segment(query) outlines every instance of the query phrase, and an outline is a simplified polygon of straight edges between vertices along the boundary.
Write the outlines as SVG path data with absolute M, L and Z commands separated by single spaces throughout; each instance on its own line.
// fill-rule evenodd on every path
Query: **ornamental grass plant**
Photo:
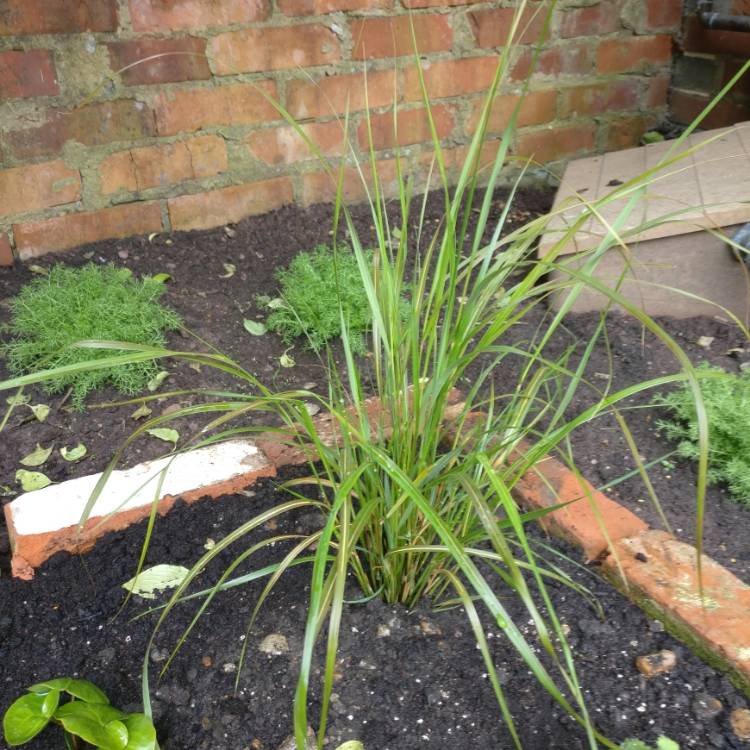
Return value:
M 482 164 L 490 108 L 499 86 L 508 79 L 515 41 L 522 32 L 527 2 L 520 1 L 457 182 L 451 184 L 438 134 L 430 117 L 434 154 L 429 180 L 438 179 L 445 211 L 439 226 L 424 223 L 425 201 L 417 198 L 400 153 L 395 155 L 398 189 L 396 213 L 388 212 L 371 140 L 369 164 L 359 164 L 354 152 L 337 166 L 329 163 L 281 104 L 273 103 L 308 145 L 338 187 L 334 209 L 333 254 L 340 252 L 339 229 L 346 229 L 371 316 L 366 367 L 355 354 L 350 320 L 339 294 L 341 365 L 328 355 L 329 388 L 325 396 L 301 389 L 276 393 L 227 356 L 118 342 L 84 342 L 82 348 L 128 352 L 4 382 L 0 388 L 15 388 L 74 372 L 172 357 L 219 369 L 237 378 L 237 393 L 204 393 L 204 403 L 145 420 L 127 442 L 183 416 L 201 414 L 212 417 L 189 447 L 270 431 L 309 456 L 310 476 L 286 483 L 287 499 L 251 518 L 203 554 L 160 612 L 154 635 L 176 606 L 196 606 L 194 618 L 173 652 L 189 642 L 190 630 L 221 591 L 265 576 L 267 580 L 251 618 L 237 625 L 250 631 L 259 608 L 289 568 L 307 564 L 310 571 L 306 629 L 294 704 L 294 731 L 299 750 L 305 747 L 307 724 L 316 725 L 319 749 L 325 741 L 340 630 L 353 576 L 363 600 L 373 596 L 409 608 L 422 601 L 463 607 L 499 710 L 499 747 L 523 747 L 507 698 L 514 685 L 501 685 L 484 631 L 487 624 L 499 628 L 541 686 L 579 725 L 588 748 L 618 748 L 617 740 L 602 735 L 589 715 L 572 653 L 556 612 L 549 582 L 574 584 L 541 557 L 525 528 L 538 514 L 523 513 L 514 500 L 515 483 L 549 453 L 571 462 L 566 442 L 573 430 L 594 424 L 598 416 L 615 413 L 627 435 L 627 423 L 617 405 L 639 392 L 672 383 L 686 383 L 696 406 L 698 437 L 697 518 L 701 521 L 707 462 L 706 416 L 696 371 L 678 344 L 648 315 L 594 275 L 605 253 L 627 246 L 627 218 L 658 174 L 691 153 L 679 139 L 665 161 L 592 203 L 579 196 L 576 219 L 556 231 L 556 243 L 543 258 L 534 254 L 539 238 L 552 229 L 553 215 L 543 215 L 510 232 L 506 223 L 526 166 L 521 164 L 507 202 L 499 214 L 493 206 L 493 190 L 506 173 L 520 101 L 487 167 Z M 607 310 L 574 366 L 569 354 L 550 359 L 544 352 L 582 289 L 594 288 L 672 350 L 679 371 L 613 392 L 586 378 L 586 363 L 605 329 Z M 576 233 L 615 201 L 624 206 L 601 240 L 575 269 L 559 260 Z M 376 242 L 364 244 L 343 200 L 345 166 L 358 168 L 367 192 Z M 250 545 L 247 535 L 271 520 L 300 509 L 322 511 L 323 528 L 310 534 L 274 535 Z M 226 549 L 236 557 L 209 588 L 195 592 L 198 574 Z M 522 362 L 517 379 L 502 393 L 492 386 L 492 374 L 511 360 Z M 507 343 L 506 334 L 540 308 L 546 311 L 525 342 Z M 279 544 L 279 561 L 272 568 L 245 573 L 258 549 Z M 331 414 L 336 440 L 329 441 L 308 409 L 311 401 Z M 512 595 L 522 603 L 532 634 L 527 636 L 503 602 Z M 316 665 L 322 667 L 319 714 L 309 717 L 310 691 Z M 571 417 L 568 408 L 579 388 L 594 394 L 594 404 Z M 89 501 L 88 514 L 126 446 L 117 452 Z M 144 660 L 143 696 L 149 712 L 148 653 Z M 309 497 L 300 491 L 306 483 L 324 490 Z M 154 504 L 139 570 L 156 515 Z M 323 662 L 316 662 L 316 643 L 323 642 Z M 422 79 L 423 103 L 430 114 L 430 102 Z M 344 117 L 341 137 L 348 138 L 349 121 Z M 548 25 L 554 5 L 541 11 Z M 545 309 L 554 294 L 559 308 Z M 634 460 L 646 475 L 634 445 Z M 242 419 L 253 413 L 254 425 Z

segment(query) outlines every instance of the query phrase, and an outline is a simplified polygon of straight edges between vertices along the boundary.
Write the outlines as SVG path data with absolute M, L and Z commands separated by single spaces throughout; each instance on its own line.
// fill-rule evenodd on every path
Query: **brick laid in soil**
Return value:
M 330 734 L 335 741 L 358 736 L 369 750 L 415 750 L 427 747 L 469 749 L 510 747 L 465 616 L 458 609 L 436 614 L 425 607 L 413 612 L 376 602 L 346 608 Z M 251 634 L 249 659 L 236 696 L 232 690 L 245 626 L 260 585 L 225 592 L 214 601 L 176 661 L 153 692 L 156 721 L 164 750 L 242 750 L 258 739 L 264 749 L 275 750 L 290 732 L 290 707 L 301 645 L 309 573 L 301 568 L 282 579 Z M 133 599 L 116 618 L 124 593 L 119 585 L 132 576 L 145 529 L 143 524 L 112 534 L 82 559 L 61 553 L 46 563 L 30 584 L 0 577 L 0 662 L 4 664 L 0 688 L 0 708 L 7 706 L 21 686 L 51 676 L 77 674 L 101 684 L 115 704 L 134 711 L 138 707 L 141 662 L 154 618 L 130 619 L 149 604 Z M 603 732 L 619 740 L 631 735 L 653 740 L 661 731 L 680 741 L 683 748 L 741 748 L 729 729 L 728 712 L 747 703 L 730 685 L 595 576 L 578 571 L 575 576 L 592 590 L 605 610 L 603 621 L 582 597 L 557 585 L 552 591 L 561 619 L 571 628 L 570 639 L 591 714 Z M 209 538 L 216 540 L 254 514 L 285 497 L 272 479 L 257 483 L 254 497 L 230 496 L 219 502 L 177 508 L 157 524 L 147 563 L 192 564 Z M 527 750 L 576 750 L 587 746 L 579 731 L 539 688 L 497 629 L 490 626 L 492 650 Z M 149 659 L 153 675 L 193 614 L 193 605 L 183 605 L 168 620 Z M 634 666 L 635 657 L 668 648 L 677 654 L 678 665 L 672 673 L 647 679 Z M 283 633 L 290 646 L 290 653 L 272 657 L 258 651 L 259 640 L 270 633 Z M 304 511 L 280 525 L 276 532 L 310 532 L 317 520 Z M 705 692 L 721 701 L 724 709 L 716 718 L 703 718 L 700 709 Z M 199 587 L 207 587 L 233 555 L 225 554 L 200 577 Z M 60 747 L 54 734 L 29 744 L 30 750 Z M 260 554 L 253 566 L 260 567 L 279 557 L 281 548 Z M 509 597 L 504 602 L 520 625 L 529 619 Z M 522 626 L 533 643 L 532 627 Z

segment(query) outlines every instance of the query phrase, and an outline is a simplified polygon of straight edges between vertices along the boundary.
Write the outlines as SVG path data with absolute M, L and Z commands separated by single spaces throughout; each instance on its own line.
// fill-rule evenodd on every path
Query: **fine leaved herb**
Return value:
M 10 371 L 15 374 L 24 374 L 113 356 L 111 351 L 72 346 L 77 342 L 87 340 L 125 341 L 154 346 L 165 344 L 165 331 L 179 327 L 181 322 L 178 314 L 158 303 L 166 285 L 149 278 L 135 280 L 128 269 L 90 264 L 78 269 L 56 264 L 46 276 L 40 276 L 22 288 L 19 294 L 10 301 L 12 316 L 4 331 L 8 334 L 4 346 Z M 139 393 L 159 370 L 154 362 L 145 361 L 58 375 L 45 383 L 45 390 L 55 393 L 72 387 L 72 402 L 81 409 L 87 393 L 99 387 L 110 384 L 126 395 Z
M 746 370 L 738 374 L 732 374 L 704 363 L 699 369 L 700 374 L 713 376 L 701 378 L 701 390 L 705 404 L 709 434 L 709 467 L 708 478 L 711 483 L 725 482 L 734 498 L 743 504 L 750 505 L 750 371 Z M 657 424 L 667 438 L 677 443 L 678 455 L 696 461 L 699 454 L 699 432 L 694 398 L 686 387 L 658 397 L 656 401 L 670 412 L 670 418 L 659 420 Z

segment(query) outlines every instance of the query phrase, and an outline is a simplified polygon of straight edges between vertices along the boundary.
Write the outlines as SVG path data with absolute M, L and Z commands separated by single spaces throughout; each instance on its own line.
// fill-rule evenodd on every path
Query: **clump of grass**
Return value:
M 317 352 L 330 340 L 341 335 L 341 315 L 343 311 L 351 346 L 354 352 L 362 355 L 365 351 L 364 335 L 371 323 L 371 312 L 355 254 L 347 247 L 337 247 L 336 252 L 323 245 L 319 245 L 313 250 L 301 253 L 292 260 L 289 266 L 277 272 L 277 278 L 281 285 L 281 293 L 284 303 L 269 316 L 267 323 L 269 329 L 279 334 L 287 344 L 291 344 L 297 337 L 304 336 L 310 349 Z M 368 263 L 373 259 L 370 251 L 366 256 Z
M 714 376 L 701 378 L 701 388 L 707 416 L 709 436 L 709 463 L 708 480 L 713 483 L 725 482 L 734 498 L 745 505 L 750 505 L 750 370 L 744 370 L 738 375 L 729 373 L 719 368 L 704 364 L 698 369 L 701 374 Z M 657 397 L 657 403 L 667 408 L 673 418 L 660 420 L 657 424 L 669 439 L 677 442 L 678 455 L 691 460 L 697 460 L 699 455 L 699 428 L 694 397 L 686 386 L 668 394 Z
M 128 269 L 90 264 L 78 269 L 56 264 L 48 274 L 27 284 L 10 302 L 12 317 L 5 329 L 10 339 L 4 344 L 9 370 L 16 375 L 111 357 L 112 350 L 83 348 L 74 346 L 78 341 L 91 340 L 121 341 L 161 347 L 165 342 L 164 331 L 180 327 L 180 316 L 158 302 L 164 291 L 164 285 L 149 278 L 135 280 Z M 112 385 L 124 394 L 132 395 L 141 391 L 158 370 L 153 360 L 123 364 L 102 369 L 81 370 L 70 374 L 58 374 L 44 383 L 46 392 L 55 393 L 71 387 L 73 404 L 81 409 L 88 392 L 106 385 Z

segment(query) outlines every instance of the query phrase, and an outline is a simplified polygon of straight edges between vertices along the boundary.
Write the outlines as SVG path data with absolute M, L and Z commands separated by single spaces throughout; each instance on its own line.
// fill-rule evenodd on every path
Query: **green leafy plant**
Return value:
M 581 197 L 563 227 L 547 214 L 511 231 L 506 223 L 527 164 L 521 166 L 504 207 L 497 211 L 492 192 L 505 170 L 523 97 L 511 110 L 501 140 L 484 143 L 497 91 L 508 78 L 528 2 L 519 0 L 476 129 L 456 179 L 449 175 L 424 82 L 420 81 L 435 154 L 427 183 L 437 176 L 444 199 L 444 219 L 437 225 L 425 221 L 425 203 L 417 204 L 400 153 L 396 150 L 397 217 L 389 213 L 371 142 L 369 165 L 360 165 L 355 154 L 333 167 L 280 103 L 269 100 L 306 143 L 338 189 L 334 210 L 333 238 L 345 225 L 369 311 L 368 344 L 372 354 L 365 371 L 354 356 L 357 335 L 339 294 L 330 298 L 338 317 L 344 352 L 343 365 L 329 357 L 329 392 L 323 395 L 302 389 L 276 393 L 231 359 L 215 352 L 184 352 L 132 343 L 127 352 L 78 364 L 74 370 L 83 373 L 109 365 L 175 358 L 216 368 L 237 379 L 235 393 L 204 391 L 205 403 L 145 418 L 112 459 L 89 499 L 85 519 L 127 446 L 143 434 L 199 410 L 214 417 L 195 439 L 184 441 L 181 450 L 268 430 L 309 457 L 310 476 L 286 482 L 286 498 L 246 521 L 202 554 L 162 607 L 143 662 L 144 707 L 149 712 L 149 651 L 163 623 L 176 607 L 194 603 L 196 612 L 162 668 L 166 669 L 216 595 L 245 583 L 267 579 L 245 628 L 250 632 L 260 609 L 285 572 L 298 565 L 310 566 L 307 618 L 294 703 L 294 731 L 298 750 L 306 748 L 310 688 L 316 673 L 316 645 L 323 640 L 316 747 L 324 747 L 343 613 L 350 600 L 347 587 L 356 580 L 363 600 L 376 597 L 408 608 L 427 598 L 438 605 L 463 607 L 512 747 L 523 746 L 507 700 L 493 660 L 485 628 L 498 628 L 542 687 L 579 724 L 588 748 L 619 749 L 620 743 L 601 735 L 591 719 L 549 583 L 564 584 L 585 596 L 587 592 L 546 559 L 527 534 L 525 526 L 541 514 L 521 512 L 513 497 L 517 483 L 551 452 L 573 465 L 567 443 L 573 430 L 614 414 L 632 445 L 626 420 L 617 406 L 641 392 L 674 383 L 689 383 L 699 417 L 705 415 L 698 376 L 683 349 L 642 309 L 595 277 L 600 260 L 642 231 L 628 220 L 657 175 L 692 154 L 679 148 L 701 120 L 700 116 L 658 164 L 591 203 Z M 547 346 L 584 288 L 595 289 L 663 342 L 676 359 L 676 372 L 614 391 L 585 376 L 595 343 L 605 335 L 606 310 L 573 365 L 571 349 L 551 359 Z M 350 163 L 360 172 L 367 192 L 375 241 L 372 253 L 366 249 L 343 198 L 345 172 Z M 301 509 L 323 512 L 324 528 L 309 534 L 276 534 L 251 543 L 247 535 L 275 519 Z M 569 264 L 563 259 L 577 232 L 602 216 L 608 217 L 602 242 Z M 193 590 L 218 555 L 231 552 L 234 559 L 208 589 Z M 697 508 L 703 508 L 707 460 L 707 432 L 700 426 Z M 277 564 L 239 574 L 257 551 L 272 546 L 280 551 Z M 16 388 L 56 376 L 54 370 L 0 382 L 0 388 Z M 590 407 L 571 415 L 574 396 L 583 388 L 593 396 Z M 556 242 L 542 258 L 534 252 L 541 235 L 555 231 Z M 330 414 L 324 428 L 310 415 L 311 402 Z M 518 624 L 505 606 L 515 596 L 524 610 Z M 508 333 L 525 322 L 529 334 L 523 342 Z M 534 6 L 550 22 L 555 3 Z M 90 348 L 124 350 L 105 341 L 86 344 Z M 636 467 L 648 481 L 635 446 L 631 445 Z M 307 484 L 326 491 L 304 495 L 298 487 Z M 511 382 L 502 377 L 511 361 L 517 374 Z M 151 523 L 138 566 L 146 559 Z M 342 137 L 348 138 L 348 118 L 343 118 Z M 559 307 L 544 307 L 553 294 Z
M 10 302 L 12 317 L 6 329 L 9 339 L 4 346 L 10 371 L 19 374 L 47 368 L 64 368 L 91 359 L 93 352 L 74 346 L 77 342 L 90 339 L 130 342 L 155 346 L 165 344 L 164 331 L 180 327 L 180 316 L 157 302 L 165 290 L 164 284 L 149 278 L 135 280 L 128 269 L 90 264 L 78 269 L 57 264 L 49 273 L 30 282 Z M 82 409 L 86 394 L 109 383 L 125 394 L 137 394 L 157 372 L 156 365 L 150 361 L 119 365 L 94 371 L 65 371 L 45 382 L 47 392 L 59 392 L 71 387 L 73 404 Z M 104 358 L 111 352 L 99 352 L 92 356 Z
M 701 386 L 709 433 L 709 460 L 708 481 L 713 482 L 725 482 L 733 496 L 742 503 L 750 506 L 750 370 L 744 370 L 739 374 L 732 374 L 704 363 L 700 368 L 701 374 L 714 376 L 702 378 Z M 665 395 L 658 396 L 655 401 L 670 412 L 670 418 L 658 420 L 657 425 L 669 439 L 676 442 L 678 455 L 694 461 L 699 457 L 699 429 L 698 416 L 692 396 L 685 388 L 679 388 Z
M 282 304 L 276 307 L 267 320 L 267 328 L 279 334 L 286 343 L 291 344 L 296 337 L 305 336 L 308 347 L 317 352 L 330 340 L 342 334 L 342 312 L 352 349 L 356 353 L 361 354 L 365 352 L 364 335 L 371 322 L 371 312 L 355 254 L 347 246 L 336 246 L 334 250 L 321 244 L 313 250 L 298 254 L 287 267 L 278 271 L 276 275 L 281 285 Z M 364 252 L 368 264 L 372 258 L 372 252 Z
M 637 739 L 630 739 L 625 741 L 621 746 L 620 750 L 679 750 L 679 744 L 668 738 L 663 736 L 658 738 L 655 748 Z
M 3 718 L 3 728 L 5 740 L 9 746 L 13 747 L 25 744 L 42 732 L 50 723 L 62 727 L 66 749 L 73 750 L 89 746 L 103 750 L 155 750 L 157 745 L 155 729 L 150 719 L 142 713 L 125 713 L 111 706 L 107 697 L 97 686 L 87 680 L 70 678 L 58 678 L 35 684 L 27 688 L 26 694 L 17 699 L 6 711 Z M 69 701 L 60 702 L 66 695 Z

